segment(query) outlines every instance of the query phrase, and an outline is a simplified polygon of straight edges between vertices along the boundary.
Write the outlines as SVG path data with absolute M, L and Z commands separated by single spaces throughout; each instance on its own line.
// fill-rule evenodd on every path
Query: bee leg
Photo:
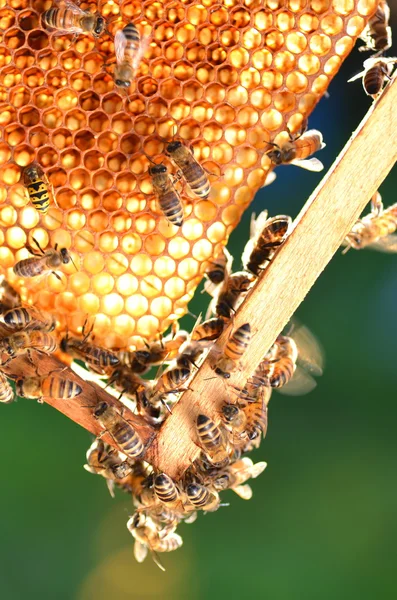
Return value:
M 36 238 L 32 237 L 33 241 L 39 250 L 41 254 L 45 254 L 44 250 L 41 247 L 39 243 Z M 56 250 L 56 245 L 55 248 Z

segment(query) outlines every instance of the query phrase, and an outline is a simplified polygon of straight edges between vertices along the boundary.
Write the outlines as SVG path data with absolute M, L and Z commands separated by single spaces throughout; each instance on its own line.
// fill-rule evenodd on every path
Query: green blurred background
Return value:
M 253 482 L 254 498 L 246 503 L 230 491 L 223 495 L 230 506 L 200 517 L 195 524 L 180 526 L 185 545 L 175 553 L 161 555 L 167 573 L 162 573 L 149 558 L 140 566 L 133 559 L 133 541 L 125 526 L 131 507 L 123 493 L 111 500 L 103 479 L 86 473 L 82 467 L 90 440 L 89 434 L 49 407 L 26 401 L 1 407 L 2 487 L 0 499 L 0 593 L 3 600 L 41 599 L 74 600 L 180 599 L 266 597 L 273 600 L 355 598 L 362 600 L 394 596 L 397 583 L 394 544 L 396 536 L 397 388 L 396 338 L 397 256 L 351 251 L 345 257 L 338 252 L 297 313 L 319 338 L 326 351 L 326 370 L 312 394 L 296 398 L 274 394 L 271 401 L 269 432 L 253 459 L 268 461 L 266 473 Z M 319 156 L 328 169 L 370 105 L 359 82 L 347 84 L 346 80 L 361 69 L 363 57 L 355 49 L 330 87 L 330 99 L 323 99 L 309 122 L 323 132 L 327 147 Z M 276 182 L 259 193 L 252 207 L 256 214 L 266 207 L 271 215 L 285 213 L 295 216 L 321 177 L 293 167 L 278 168 Z M 229 245 L 238 269 L 243 243 L 248 237 L 250 214 L 246 214 Z M 396 167 L 380 189 L 386 205 L 396 202 L 397 172 Z M 208 297 L 197 295 L 190 308 L 195 314 L 203 310 Z M 184 325 L 191 327 L 193 320 L 188 318 Z

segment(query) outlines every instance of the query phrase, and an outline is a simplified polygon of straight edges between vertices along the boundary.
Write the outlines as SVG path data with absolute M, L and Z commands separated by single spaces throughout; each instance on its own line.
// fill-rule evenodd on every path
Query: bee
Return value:
M 192 336 L 191 337 L 192 341 L 202 342 L 206 342 L 211 341 L 218 339 L 222 332 L 225 326 L 225 322 L 221 317 L 216 317 L 208 320 L 196 326 L 192 332 Z
M 377 97 L 384 87 L 385 80 L 390 78 L 393 68 L 397 61 L 397 58 L 370 57 L 363 63 L 364 70 L 347 81 L 350 82 L 362 77 L 364 90 L 366 94 L 375 98 Z
M 136 26 L 132 22 L 121 30 L 117 31 L 114 38 L 114 44 L 116 59 L 116 66 L 114 72 L 114 77 L 116 86 L 127 89 L 131 85 L 144 53 L 148 45 L 148 37 L 141 40 L 139 32 Z
M 53 353 L 57 348 L 57 344 L 54 338 L 50 334 L 39 331 L 34 331 L 29 333 L 25 332 L 18 332 L 6 337 L 0 339 L 0 351 L 8 354 L 9 358 L 3 365 L 7 364 L 10 360 L 21 354 L 27 353 L 29 354 L 31 350 L 34 350 L 45 353 Z
M 205 274 L 207 279 L 204 285 L 204 291 L 213 297 L 219 285 L 230 275 L 233 258 L 232 256 L 224 246 L 218 255 L 217 258 L 210 262 L 210 267 Z
M 194 157 L 191 151 L 179 141 L 171 141 L 166 147 L 166 151 L 180 170 L 188 185 L 193 193 L 200 198 L 204 199 L 208 198 L 210 191 L 210 184 L 205 171 Z
M 267 462 L 261 462 L 254 464 L 250 458 L 245 457 L 230 465 L 216 476 L 213 482 L 214 487 L 218 492 L 227 489 L 231 489 L 243 499 L 248 500 L 252 497 L 252 491 L 249 485 L 245 483 L 248 479 L 257 477 L 264 471 L 267 466 Z
M 278 388 L 283 386 L 290 381 L 295 371 L 298 355 L 298 348 L 293 338 L 288 336 L 279 335 L 276 341 L 274 357 L 269 362 L 269 383 L 271 387 Z
M 138 390 L 144 389 L 145 385 L 145 381 L 138 375 L 133 372 L 128 366 L 118 365 L 113 371 L 111 377 L 109 378 L 108 385 L 110 385 L 120 392 L 120 396 L 119 399 L 125 394 L 130 397 L 134 397 Z
M 98 13 L 92 13 L 88 11 L 84 11 L 75 4 L 66 0 L 61 0 L 58 5 L 54 5 L 43 13 L 43 20 L 46 26 L 56 30 L 59 34 L 66 33 L 74 33 L 76 37 L 82 33 L 98 37 L 102 35 L 106 28 L 105 19 Z
M 245 415 L 246 423 L 245 431 L 249 440 L 253 440 L 261 436 L 265 437 L 267 432 L 268 416 L 268 412 L 267 405 L 271 395 L 271 388 L 266 386 L 260 386 L 257 390 L 256 397 L 256 401 L 247 403 L 245 407 L 241 409 Z
M 288 129 L 290 140 L 281 146 L 274 143 L 268 143 L 275 148 L 266 152 L 274 165 L 278 166 L 284 164 L 293 164 L 308 170 L 317 172 L 323 170 L 324 166 L 317 158 L 307 158 L 325 147 L 322 134 L 316 130 L 311 130 L 305 131 L 306 123 L 304 123 L 301 132 L 294 137 Z
M 139 350 L 133 351 L 123 350 L 117 352 L 117 356 L 121 364 L 129 369 L 131 373 L 138 374 L 142 374 L 146 372 L 150 369 L 150 353 L 146 350 Z
M 226 434 L 224 430 L 217 426 L 213 420 L 205 415 L 201 414 L 197 416 L 196 425 L 196 429 L 199 440 L 199 444 L 212 465 L 217 465 L 229 460 L 229 446 Z
M 254 214 L 251 223 L 251 236 L 243 251 L 242 262 L 245 269 L 257 276 L 264 267 L 264 262 L 270 262 L 275 252 L 284 242 L 292 226 L 292 221 L 289 216 L 281 215 L 267 219 L 267 211 L 262 211 L 256 220 Z
M 222 355 L 216 362 L 214 368 L 216 374 L 226 379 L 230 378 L 231 372 L 237 368 L 237 364 L 250 344 L 251 338 L 251 329 L 249 323 L 245 323 L 237 329 L 235 331 L 226 344 Z
M 160 207 L 166 219 L 172 224 L 179 227 L 183 224 L 183 206 L 179 195 L 175 188 L 165 165 L 161 163 L 162 164 L 155 164 L 149 168 L 149 175 L 151 176 L 153 188 L 157 195 Z
M 134 550 L 134 555 L 136 559 L 140 563 L 144 561 L 150 549 L 153 559 L 156 565 L 162 570 L 164 569 L 157 557 L 155 552 L 168 552 L 173 551 L 181 547 L 183 542 L 182 538 L 177 533 L 170 533 L 166 536 L 162 538 L 155 524 L 152 519 L 141 512 L 137 512 L 127 523 L 127 528 L 135 539 Z
M 240 271 L 233 274 L 225 280 L 218 293 L 211 304 L 210 311 L 214 310 L 217 316 L 225 319 L 229 319 L 241 303 L 245 295 L 248 291 L 256 278 L 251 273 Z
M 244 433 L 246 429 L 247 422 L 247 418 L 244 412 L 239 406 L 232 404 L 225 403 L 222 407 L 221 416 L 226 426 L 232 431 L 234 438 L 239 439 Z
M 218 509 L 220 504 L 219 494 L 216 491 L 212 492 L 205 486 L 197 483 L 190 483 L 186 488 L 186 492 L 188 499 L 195 507 L 208 512 L 212 512 Z
M 175 483 L 169 476 L 164 473 L 160 473 L 155 477 L 154 482 L 154 492 L 157 498 L 168 506 L 174 506 L 180 503 L 180 497 L 178 489 Z
M 1 319 L 7 327 L 13 330 L 22 329 L 26 331 L 31 330 L 40 330 L 44 332 L 51 332 L 55 329 L 56 323 L 55 319 L 49 315 L 36 314 L 31 308 L 19 307 L 18 308 L 14 308 L 7 311 L 1 316 Z M 38 316 L 42 317 L 39 320 Z
M 157 380 L 153 389 L 152 397 L 158 398 L 166 394 L 173 394 L 181 391 L 181 387 L 191 375 L 191 369 L 184 367 L 174 367 L 164 372 Z
M 366 45 L 359 48 L 360 51 L 376 51 L 375 57 L 391 47 L 392 43 L 392 33 L 389 25 L 390 15 L 390 9 L 386 1 L 387 0 L 380 0 L 375 14 L 370 18 L 366 27 L 363 31 L 360 37 L 366 42 Z
M 112 497 L 114 497 L 115 480 L 124 478 L 132 472 L 132 467 L 128 465 L 110 445 L 105 443 L 101 440 L 95 439 L 86 454 L 87 463 L 83 466 L 88 472 L 102 475 L 106 480 L 107 486 Z
M 103 401 L 95 407 L 93 414 L 94 418 L 98 420 L 101 426 L 110 434 L 117 444 L 122 452 L 129 458 L 135 459 L 140 457 L 144 451 L 144 445 L 139 435 L 131 424 L 123 418 L 121 414 L 113 407 Z
M 21 299 L 19 294 L 6 280 L 4 276 L 0 276 L 0 312 L 2 312 L 16 307 L 21 305 Z
M 34 398 L 43 403 L 43 397 L 47 397 L 55 399 L 60 399 L 69 400 L 81 394 L 82 388 L 75 382 L 69 379 L 56 376 L 45 375 L 47 376 L 40 377 L 16 378 L 16 389 L 18 396 L 28 398 Z
M 28 278 L 35 277 L 41 275 L 47 271 L 51 271 L 59 280 L 61 280 L 60 276 L 53 270 L 58 268 L 63 264 L 67 264 L 73 260 L 66 248 L 62 248 L 58 251 L 58 245 L 56 244 L 54 248 L 50 248 L 45 251 L 41 248 L 37 240 L 34 237 L 33 240 L 40 252 L 38 255 L 29 245 L 27 247 L 30 253 L 34 255 L 33 257 L 21 260 L 14 265 L 13 270 L 16 275 L 21 277 Z
M 4 404 L 10 403 L 14 401 L 14 392 L 7 378 L 4 373 L 0 371 L 0 402 Z
M 393 253 L 397 253 L 397 237 L 396 233 L 397 225 L 397 203 L 392 205 L 384 210 L 380 195 L 377 191 L 372 201 L 372 208 L 371 212 L 360 219 L 355 223 L 351 231 L 346 237 L 345 242 L 346 248 L 345 252 L 350 248 L 358 249 L 367 248 L 384 252 Z
M 60 347 L 61 351 L 70 354 L 73 358 L 85 361 L 90 368 L 97 373 L 104 374 L 106 368 L 113 368 L 119 364 L 119 359 L 116 354 L 106 349 L 100 347 L 89 342 L 88 340 L 92 332 L 92 329 L 85 334 L 85 323 L 82 331 L 83 339 L 81 339 L 70 337 L 67 333 L 61 340 Z
M 51 202 L 54 196 L 54 191 L 42 169 L 36 162 L 34 162 L 23 169 L 23 178 L 24 184 L 27 189 L 29 197 L 33 205 L 39 213 L 47 214 Z

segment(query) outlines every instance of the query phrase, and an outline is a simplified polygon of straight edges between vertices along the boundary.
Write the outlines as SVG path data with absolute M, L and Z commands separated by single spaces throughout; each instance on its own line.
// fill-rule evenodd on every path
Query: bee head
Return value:
M 176 151 L 182 147 L 182 143 L 179 141 L 175 141 L 171 142 L 167 145 L 166 150 L 168 154 L 171 154 Z
M 63 264 L 68 264 L 70 261 L 71 260 L 70 255 L 67 249 L 66 248 L 62 248 L 60 249 L 60 253 L 61 259 Z
M 267 154 L 271 160 L 275 165 L 279 165 L 283 162 L 282 158 L 282 153 L 280 148 L 276 147 L 276 148 L 267 153 Z
M 215 373 L 220 376 L 226 379 L 229 379 L 230 377 L 230 373 L 224 371 L 220 368 L 219 367 L 215 368 Z
M 225 404 L 222 409 L 222 413 L 226 421 L 230 422 L 237 416 L 239 412 L 239 408 L 235 405 L 229 404 Z
M 126 80 L 116 79 L 115 82 L 116 86 L 124 88 L 126 88 L 126 89 L 130 87 L 131 82 Z
M 100 36 L 103 32 L 105 28 L 105 19 L 102 17 L 98 16 L 97 18 L 93 32 L 94 35 L 96 36 Z
M 155 175 L 165 173 L 167 173 L 167 169 L 165 165 L 161 163 L 162 164 L 156 164 L 150 167 L 149 168 L 149 174 L 151 175 Z
M 104 414 L 109 407 L 109 406 L 106 402 L 102 401 L 96 407 L 93 413 L 94 418 L 98 419 L 99 418 Z

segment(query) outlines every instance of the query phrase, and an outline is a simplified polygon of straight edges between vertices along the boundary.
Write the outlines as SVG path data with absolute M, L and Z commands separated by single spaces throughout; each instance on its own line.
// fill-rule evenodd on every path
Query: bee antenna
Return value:
M 76 270 L 77 273 L 78 271 L 76 264 L 75 264 L 71 255 L 70 253 L 69 256 L 72 263 Z
M 143 153 L 150 162 L 155 165 L 160 164 L 162 163 L 155 163 L 152 159 L 147 153 L 143 151 Z

